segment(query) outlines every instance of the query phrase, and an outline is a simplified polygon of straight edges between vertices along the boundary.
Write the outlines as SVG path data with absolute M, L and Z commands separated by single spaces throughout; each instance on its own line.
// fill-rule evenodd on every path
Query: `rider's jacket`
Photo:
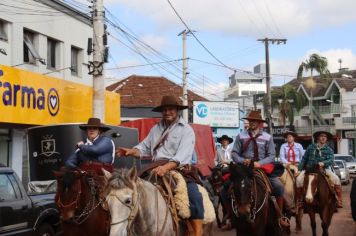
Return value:
M 306 150 L 306 151 L 298 167 L 299 171 L 303 170 L 312 171 L 314 170 L 315 165 L 316 165 L 320 162 L 324 162 L 324 168 L 328 168 L 329 167 L 333 164 L 334 158 L 334 153 L 332 149 L 327 145 L 322 146 L 324 147 L 320 147 L 316 144 L 310 144 Z
M 244 131 L 239 134 L 235 140 L 232 152 L 232 157 L 235 163 L 240 163 L 247 159 L 254 159 L 262 165 L 274 162 L 275 156 L 275 147 L 272 136 L 265 132 L 260 129 L 258 136 L 255 140 L 257 145 L 257 151 L 258 153 L 256 158 L 255 156 L 254 147 L 255 145 L 253 141 L 249 141 L 251 137 L 248 131 Z M 249 142 L 248 146 L 245 145 Z
M 88 139 L 84 144 L 79 146 L 77 150 L 70 156 L 66 162 L 66 166 L 71 167 L 75 167 L 79 166 L 82 162 L 87 161 L 102 162 L 100 163 L 112 164 L 114 160 L 115 146 L 112 140 L 105 136 L 99 136 L 91 143 Z

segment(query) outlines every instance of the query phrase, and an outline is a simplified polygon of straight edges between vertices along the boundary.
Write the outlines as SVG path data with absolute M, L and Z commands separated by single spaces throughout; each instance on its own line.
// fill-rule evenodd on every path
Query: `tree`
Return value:
M 299 79 L 303 77 L 303 72 L 306 71 L 306 72 L 310 70 L 310 75 L 312 80 L 313 76 L 313 72 L 315 71 L 319 73 L 321 78 L 329 79 L 331 77 L 328 68 L 328 62 L 326 58 L 315 53 L 311 55 L 310 54 L 309 60 L 307 60 L 304 62 L 302 62 L 298 69 L 297 78 Z
M 294 108 L 297 112 L 298 111 L 304 107 L 308 102 L 306 97 L 302 93 L 298 93 L 294 87 L 291 85 L 287 84 L 280 87 L 282 88 L 275 89 L 271 91 L 271 97 L 272 109 L 277 106 L 280 115 L 280 119 L 283 126 L 286 126 L 286 122 L 288 118 L 288 120 L 290 125 L 293 125 L 294 121 Z

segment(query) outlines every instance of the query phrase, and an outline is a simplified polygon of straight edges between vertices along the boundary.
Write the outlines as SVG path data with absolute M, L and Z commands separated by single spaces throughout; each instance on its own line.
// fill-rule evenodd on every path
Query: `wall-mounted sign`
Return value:
M 235 128 L 239 127 L 239 104 L 236 102 L 215 102 L 197 101 L 193 101 L 193 123 L 206 125 L 210 125 L 212 127 L 231 127 Z

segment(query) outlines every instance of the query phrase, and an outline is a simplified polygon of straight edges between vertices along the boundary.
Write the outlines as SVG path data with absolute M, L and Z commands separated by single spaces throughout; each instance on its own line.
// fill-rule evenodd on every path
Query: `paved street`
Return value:
M 351 184 L 343 187 L 343 198 L 344 208 L 337 213 L 333 215 L 332 223 L 329 229 L 329 236 L 356 236 L 356 222 L 353 221 L 351 217 L 350 200 L 350 194 Z M 306 214 L 304 214 L 302 224 L 303 229 L 300 234 L 296 234 L 294 230 L 295 228 L 295 222 L 292 218 L 292 231 L 292 235 L 304 236 L 302 235 L 308 236 L 312 235 L 311 230 L 309 216 Z M 231 236 L 236 235 L 235 230 L 227 231 L 221 231 L 215 225 L 213 236 Z M 322 230 L 321 229 L 320 220 L 317 215 L 317 235 L 321 235 Z

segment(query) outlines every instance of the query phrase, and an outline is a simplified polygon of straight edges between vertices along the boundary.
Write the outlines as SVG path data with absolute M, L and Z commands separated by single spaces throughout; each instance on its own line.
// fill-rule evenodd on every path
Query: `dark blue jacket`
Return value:
M 109 138 L 105 136 L 99 136 L 93 143 L 93 145 L 80 145 L 76 151 L 72 154 L 70 156 L 67 160 L 65 164 L 68 167 L 75 167 L 79 166 L 82 162 L 87 161 L 94 161 L 108 164 L 112 164 L 113 163 L 113 159 L 114 145 L 110 138 Z

